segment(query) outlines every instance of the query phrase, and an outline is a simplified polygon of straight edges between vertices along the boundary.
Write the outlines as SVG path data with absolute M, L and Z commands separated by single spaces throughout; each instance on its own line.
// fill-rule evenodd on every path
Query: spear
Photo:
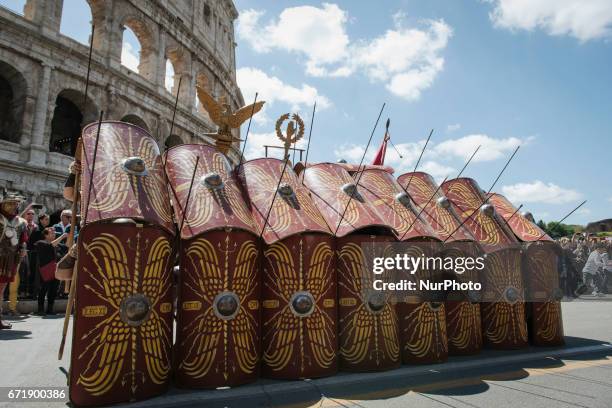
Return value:
M 176 113 L 177 109 L 180 92 L 181 85 L 182 81 L 182 74 L 179 78 L 179 81 L 177 89 L 177 93 L 176 95 L 172 118 L 169 137 L 172 135 L 174 126 Z
M 467 167 L 471 161 L 478 151 L 480 149 L 481 145 L 479 145 L 468 160 L 464 166 L 455 178 L 459 178 Z
M 68 326 L 74 303 L 77 278 L 78 274 L 73 273 L 66 308 L 62 333 L 62 337 L 58 353 L 58 360 L 62 360 L 67 334 Z M 94 180 L 94 172 L 97 154 L 100 132 L 104 111 L 101 110 L 98 124 L 95 144 L 92 165 L 89 178 L 88 201 L 91 201 L 91 193 Z M 75 176 L 75 196 L 72 205 L 72 215 L 69 239 L 73 242 L 76 228 L 77 208 L 77 201 L 79 198 L 79 189 L 78 184 L 80 181 L 80 176 L 77 172 Z M 86 225 L 89 207 L 88 205 L 85 212 L 85 216 L 83 220 L 83 226 Z
M 313 127 L 314 119 L 316 111 L 316 100 L 313 106 L 313 109 L 311 117 L 311 122 L 309 132 L 308 140 L 305 159 L 304 166 L 304 170 L 302 173 L 302 184 L 304 184 L 304 180 L 305 172 L 307 166 L 308 160 L 309 151 L 311 140 L 312 131 Z
M 261 239 L 265 231 L 275 200 L 278 193 L 278 190 L 282 181 L 289 159 L 285 158 L 283 167 L 273 196 L 272 199 L 270 206 L 267 212 L 266 218 L 265 218 L 262 230 L 259 236 L 259 239 Z
M 369 147 L 378 124 L 383 111 L 387 103 L 383 103 L 383 104 L 373 128 L 367 144 L 360 162 L 358 169 L 360 172 L 356 182 L 357 186 L 364 171 L 361 171 L 361 167 L 365 158 L 367 151 Z M 341 216 L 337 226 L 334 232 L 335 237 L 348 209 L 354 194 L 350 194 L 348 202 Z M 390 124 L 387 122 L 387 126 Z
M 239 163 L 236 170 L 236 174 L 238 174 L 240 170 L 240 168 L 243 162 L 245 149 L 247 144 L 248 137 L 250 130 L 252 119 L 254 115 L 254 112 L 256 105 L 258 94 L 258 92 L 256 92 L 254 98 L 254 102 L 253 100 L 251 115 L 250 115 L 248 124 L 243 146 L 241 152 Z
M 586 203 L 587 201 L 585 200 L 565 216 L 559 221 L 558 220 L 557 224 L 563 223 L 562 222 L 576 211 Z M 545 231 L 536 241 L 539 241 L 543 236 L 547 234 Z

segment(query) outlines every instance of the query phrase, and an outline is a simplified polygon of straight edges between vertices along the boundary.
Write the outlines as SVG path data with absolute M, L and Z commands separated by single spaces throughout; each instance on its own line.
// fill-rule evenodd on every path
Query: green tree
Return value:
M 550 222 L 546 225 L 542 220 L 538 224 L 541 228 L 545 225 L 544 229 L 551 238 L 556 239 L 567 236 L 567 237 L 571 237 L 574 232 L 574 228 L 569 225 L 556 222 Z

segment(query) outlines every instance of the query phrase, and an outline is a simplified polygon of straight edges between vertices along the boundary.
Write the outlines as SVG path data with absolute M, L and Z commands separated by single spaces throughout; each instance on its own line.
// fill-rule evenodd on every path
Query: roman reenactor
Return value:
M 7 284 L 13 281 L 18 271 L 21 260 L 27 255 L 27 225 L 24 219 L 18 216 L 17 210 L 22 198 L 14 194 L 10 194 L 5 192 L 0 202 L 0 228 L 1 232 L 0 241 L 0 297 L 2 297 Z M 0 329 L 11 329 L 11 325 L 0 320 Z M 0 298 L 0 313 L 2 303 Z

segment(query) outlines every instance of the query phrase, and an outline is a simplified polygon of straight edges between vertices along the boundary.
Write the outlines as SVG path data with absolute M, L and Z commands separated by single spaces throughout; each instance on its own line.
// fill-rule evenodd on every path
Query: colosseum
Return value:
M 25 0 L 22 14 L 0 7 L 0 189 L 18 192 L 31 201 L 43 204 L 49 214 L 67 206 L 61 193 L 78 135 L 83 125 L 97 120 L 102 110 L 105 119 L 126 121 L 144 127 L 156 139 L 161 148 L 175 144 L 210 140 L 204 133 L 214 131 L 215 127 L 197 101 L 196 85 L 204 87 L 214 96 L 227 98 L 234 109 L 245 104 L 236 82 L 234 24 L 238 14 L 232 0 L 178 0 L 87 0 L 94 29 L 89 86 L 85 97 L 89 47 L 59 32 L 62 18 L 67 18 L 63 0 Z M 136 72 L 121 64 L 122 48 L 126 27 L 132 31 L 140 44 L 140 57 Z M 174 72 L 173 84 L 167 88 L 166 80 L 168 60 Z M 180 81 L 180 88 L 174 126 L 172 120 Z M 238 151 L 229 153 L 235 159 Z

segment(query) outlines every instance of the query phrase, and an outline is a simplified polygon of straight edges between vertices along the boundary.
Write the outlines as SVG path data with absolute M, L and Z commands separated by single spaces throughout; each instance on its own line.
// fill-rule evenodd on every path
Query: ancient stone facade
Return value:
M 83 125 L 97 120 L 102 110 L 105 119 L 122 120 L 136 124 L 148 130 L 162 147 L 178 143 L 212 141 L 204 133 L 216 130 L 207 115 L 196 103 L 196 84 L 203 86 L 213 95 L 227 98 L 234 109 L 244 104 L 235 76 L 235 49 L 233 24 L 238 14 L 231 0 L 87 0 L 95 28 L 88 97 L 84 99 L 89 47 L 60 34 L 63 0 L 26 0 L 22 16 L 0 7 L 0 188 L 19 192 L 30 200 L 43 204 L 49 213 L 67 207 L 61 193 L 74 147 L 73 141 Z M 130 27 L 141 44 L 140 63 L 137 73 L 120 64 L 124 27 Z M 171 92 L 164 87 L 167 60 L 172 63 L 175 72 L 174 85 Z M 182 78 L 174 126 L 171 126 L 179 78 Z
M 595 234 L 601 232 L 612 232 L 612 219 L 605 219 L 601 220 L 589 223 L 588 224 L 585 229 L 585 232 Z

